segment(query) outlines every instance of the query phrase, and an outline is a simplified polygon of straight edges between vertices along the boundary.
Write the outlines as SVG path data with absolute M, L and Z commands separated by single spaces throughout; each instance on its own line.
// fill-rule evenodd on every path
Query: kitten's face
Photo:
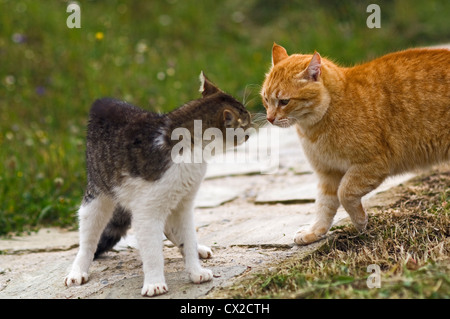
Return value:
M 216 124 L 213 126 L 221 130 L 225 149 L 237 146 L 245 142 L 249 136 L 243 133 L 249 128 L 252 127 L 251 116 L 250 114 L 241 103 L 231 96 L 223 92 L 211 83 L 202 73 L 200 78 L 201 80 L 201 85 L 200 90 L 203 95 L 203 99 L 205 103 L 214 105 L 214 108 L 208 108 L 207 111 L 211 112 L 211 118 L 215 118 Z M 230 136 L 231 133 L 235 134 L 231 139 Z
M 272 56 L 273 67 L 266 76 L 261 92 L 262 100 L 267 112 L 267 120 L 274 125 L 281 127 L 288 127 L 294 124 L 305 125 L 312 125 L 321 119 L 325 113 L 329 103 L 329 95 L 323 84 L 321 77 L 321 59 L 319 54 L 309 55 L 294 55 L 288 56 L 284 48 L 274 45 Z
M 225 140 L 225 148 L 235 147 L 245 142 L 249 137 L 245 131 L 252 126 L 250 113 L 246 110 L 242 104 L 235 100 L 225 106 L 223 113 L 223 117 L 224 121 L 223 129 Z M 227 138 L 227 130 L 234 134 L 233 138 Z

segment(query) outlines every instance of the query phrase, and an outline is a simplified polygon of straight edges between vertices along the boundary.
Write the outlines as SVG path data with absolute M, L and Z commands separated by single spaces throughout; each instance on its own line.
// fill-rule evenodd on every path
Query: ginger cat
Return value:
M 267 111 L 267 120 L 273 124 L 282 127 L 296 126 L 305 153 L 319 179 L 317 206 L 317 219 L 310 229 L 296 232 L 294 239 L 295 243 L 303 245 L 317 241 L 324 236 L 332 225 L 333 218 L 340 204 L 346 209 L 357 230 L 364 230 L 368 220 L 360 199 L 381 184 L 389 176 L 450 160 L 450 49 L 413 49 L 389 54 L 364 64 L 348 68 L 341 67 L 315 53 L 311 55 L 294 54 L 289 56 L 283 47 L 274 43 L 272 51 L 272 68 L 266 76 L 261 93 L 263 103 Z

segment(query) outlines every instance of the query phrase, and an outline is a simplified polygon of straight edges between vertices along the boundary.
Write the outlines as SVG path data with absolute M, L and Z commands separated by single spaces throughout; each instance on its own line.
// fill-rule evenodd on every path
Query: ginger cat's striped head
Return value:
M 289 56 L 284 48 L 274 43 L 272 51 L 272 68 L 266 76 L 261 92 L 262 100 L 267 112 L 267 120 L 274 125 L 281 127 L 288 127 L 294 124 L 309 126 L 315 124 L 322 118 L 329 106 L 330 98 L 328 91 L 324 85 L 322 68 L 324 63 L 329 64 L 329 61 L 321 58 L 319 53 L 315 52 L 314 55 L 306 55 L 294 54 Z

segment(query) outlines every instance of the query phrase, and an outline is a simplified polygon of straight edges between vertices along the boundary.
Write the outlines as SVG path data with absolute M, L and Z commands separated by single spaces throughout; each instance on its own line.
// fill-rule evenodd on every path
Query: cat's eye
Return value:
M 279 105 L 279 106 L 283 107 L 289 104 L 290 100 L 291 99 L 281 99 L 281 101 L 280 99 L 278 103 Z

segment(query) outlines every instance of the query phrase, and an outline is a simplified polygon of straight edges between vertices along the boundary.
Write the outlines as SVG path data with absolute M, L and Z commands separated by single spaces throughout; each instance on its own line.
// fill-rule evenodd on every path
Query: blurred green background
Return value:
M 85 129 L 89 107 L 96 98 L 107 96 L 119 98 L 153 111 L 169 111 L 182 104 L 198 97 L 198 76 L 201 70 L 222 89 L 242 100 L 247 95 L 249 110 L 262 112 L 258 95 L 259 87 L 270 65 L 272 42 L 276 42 L 286 47 L 289 53 L 309 53 L 315 50 L 343 65 L 352 65 L 395 50 L 450 42 L 450 0 L 406 1 L 375 1 L 381 7 L 381 29 L 369 29 L 366 25 L 368 1 L 305 0 L 299 1 L 259 0 L 232 0 L 198 1 L 180 0 L 134 1 L 115 0 L 103 1 L 78 1 L 81 8 L 81 29 L 70 29 L 66 26 L 68 1 L 0 0 L 0 235 L 32 230 L 42 225 L 76 227 L 76 211 L 82 197 L 86 180 L 84 150 Z

